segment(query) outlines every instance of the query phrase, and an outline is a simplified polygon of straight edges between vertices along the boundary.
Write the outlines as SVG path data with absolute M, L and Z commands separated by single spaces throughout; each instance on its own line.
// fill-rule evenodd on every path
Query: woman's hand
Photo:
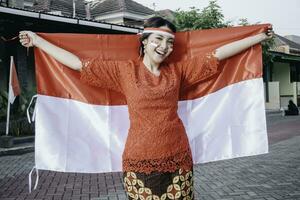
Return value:
M 274 33 L 272 25 L 268 26 L 268 27 L 265 33 L 266 37 L 265 39 L 270 39 L 274 37 Z
M 274 36 L 274 32 L 271 25 L 267 27 L 266 31 L 253 36 L 248 37 L 222 46 L 217 49 L 216 50 L 215 56 L 218 60 L 222 60 L 230 57 L 237 54 L 246 49 L 261 42 L 265 40 L 270 39 Z
M 19 40 L 21 44 L 25 47 L 32 47 L 34 46 L 40 49 L 51 56 L 58 61 L 68 67 L 75 70 L 81 70 L 82 66 L 82 62 L 81 61 L 77 56 L 70 52 L 62 48 L 51 43 L 39 36 L 35 33 L 31 31 L 21 31 L 19 34 Z
M 36 46 L 37 41 L 38 37 L 37 34 L 31 31 L 21 31 L 19 34 L 19 40 L 21 44 L 25 47 L 31 47 Z

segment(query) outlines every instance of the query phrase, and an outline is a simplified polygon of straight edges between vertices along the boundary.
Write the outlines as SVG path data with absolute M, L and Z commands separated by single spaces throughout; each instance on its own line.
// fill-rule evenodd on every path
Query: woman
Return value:
M 144 31 L 140 38 L 141 43 L 140 52 L 142 58 L 139 62 L 135 61 L 109 61 L 98 58 L 82 59 L 71 53 L 50 43 L 34 33 L 29 31 L 21 31 L 19 36 L 21 44 L 26 47 L 34 46 L 41 49 L 69 68 L 80 71 L 82 80 L 92 85 L 117 91 L 124 94 L 127 101 L 130 119 L 130 127 L 123 156 L 124 185 L 130 199 L 193 199 L 193 162 L 187 136 L 182 122 L 177 114 L 178 94 L 182 88 L 188 87 L 217 73 L 218 62 L 242 51 L 272 36 L 271 26 L 267 32 L 246 38 L 223 46 L 212 52 L 208 52 L 204 55 L 200 55 L 189 60 L 175 63 L 168 63 L 164 62 L 168 56 L 172 53 L 176 29 L 173 24 L 160 17 L 154 17 L 147 20 L 144 26 Z
M 286 116 L 289 115 L 299 115 L 299 111 L 298 108 L 292 100 L 289 100 L 288 109 L 289 110 L 285 110 L 285 114 Z

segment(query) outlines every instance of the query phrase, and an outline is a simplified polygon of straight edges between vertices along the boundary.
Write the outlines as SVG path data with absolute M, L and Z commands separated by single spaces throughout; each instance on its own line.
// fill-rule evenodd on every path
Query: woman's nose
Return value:
M 167 41 L 162 41 L 160 45 L 163 49 L 166 49 L 168 46 Z

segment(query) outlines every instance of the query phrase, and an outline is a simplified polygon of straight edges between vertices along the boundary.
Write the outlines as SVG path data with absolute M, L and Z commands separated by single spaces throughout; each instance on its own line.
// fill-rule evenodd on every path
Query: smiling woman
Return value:
M 144 25 L 144 29 L 143 33 L 140 38 L 140 44 L 141 42 L 140 49 L 140 53 L 143 57 L 144 53 L 144 45 L 142 42 L 146 39 L 153 33 L 158 33 L 168 35 L 174 38 L 174 33 L 176 33 L 176 29 L 175 25 L 168 21 L 160 17 L 152 17 L 147 20 Z M 161 31 L 160 27 L 164 27 L 164 31 Z
M 142 35 L 140 39 L 141 42 L 140 53 L 143 57 L 143 62 L 147 69 L 155 75 L 158 76 L 160 75 L 159 65 L 170 55 L 173 50 L 174 39 L 175 37 L 176 28 L 173 24 L 166 20 L 160 17 L 153 17 L 148 20 L 145 24 L 145 28 Z
M 145 29 L 140 38 L 141 45 L 140 52 L 143 60 L 104 60 L 102 56 L 83 59 L 49 42 L 31 31 L 20 31 L 20 41 L 24 47 L 36 46 L 56 59 L 67 67 L 80 71 L 82 83 L 116 91 L 124 95 L 127 102 L 130 121 L 130 126 L 122 158 L 122 164 L 124 175 L 124 186 L 130 199 L 193 199 L 193 163 L 191 151 L 185 128 L 178 114 L 178 104 L 180 91 L 205 81 L 210 77 L 218 73 L 218 61 L 236 54 L 268 38 L 272 35 L 271 31 L 248 37 L 222 46 L 213 51 L 195 55 L 187 60 L 181 60 L 175 63 L 163 62 L 172 53 L 176 29 L 174 25 L 161 17 L 152 17 L 145 24 Z

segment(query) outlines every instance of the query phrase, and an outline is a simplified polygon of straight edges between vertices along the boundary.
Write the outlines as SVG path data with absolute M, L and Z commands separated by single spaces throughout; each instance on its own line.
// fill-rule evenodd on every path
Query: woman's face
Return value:
M 173 50 L 174 39 L 170 36 L 162 34 L 156 33 L 151 33 L 148 38 L 143 41 L 144 47 L 144 56 L 147 56 L 151 62 L 155 64 L 159 64 L 165 60 L 171 53 Z M 168 27 L 164 26 L 158 28 L 165 29 L 171 31 Z

